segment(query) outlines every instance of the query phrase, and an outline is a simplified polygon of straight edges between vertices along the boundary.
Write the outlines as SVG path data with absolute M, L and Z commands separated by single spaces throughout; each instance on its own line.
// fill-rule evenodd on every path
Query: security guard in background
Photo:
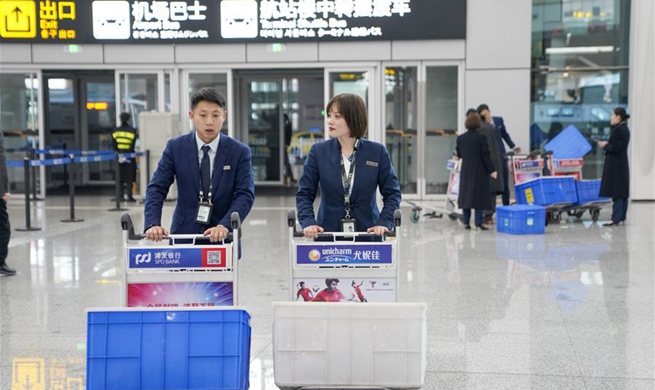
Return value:
M 135 150 L 135 145 L 137 138 L 136 130 L 129 125 L 130 114 L 124 112 L 120 114 L 121 126 L 116 129 L 112 134 L 114 150 L 120 153 L 133 153 Z M 121 185 L 122 189 L 121 193 L 126 194 L 128 202 L 136 202 L 132 195 L 132 185 L 136 180 L 136 160 L 133 158 L 119 158 L 120 174 Z M 123 201 L 126 199 L 123 196 Z

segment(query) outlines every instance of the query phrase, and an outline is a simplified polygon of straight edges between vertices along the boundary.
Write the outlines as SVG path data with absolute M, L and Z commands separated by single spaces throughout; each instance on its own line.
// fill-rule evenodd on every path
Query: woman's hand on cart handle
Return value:
M 491 178 L 496 179 L 498 178 L 498 173 L 499 172 L 495 171 L 490 174 Z
M 317 225 L 311 225 L 303 229 L 303 233 L 306 238 L 317 238 L 319 233 L 325 232 L 323 228 Z
M 152 226 L 147 230 L 145 234 L 147 239 L 151 241 L 158 242 L 162 241 L 164 237 L 169 235 L 169 233 L 167 229 L 163 227 L 159 226 Z
M 389 230 L 387 227 L 381 226 L 374 226 L 367 229 L 368 234 L 369 233 L 372 233 L 378 236 L 382 236 L 390 231 Z
M 227 236 L 229 232 L 227 228 L 222 225 L 218 225 L 216 226 L 206 230 L 203 234 L 204 236 L 208 236 L 210 240 L 210 242 L 219 242 L 224 240 Z

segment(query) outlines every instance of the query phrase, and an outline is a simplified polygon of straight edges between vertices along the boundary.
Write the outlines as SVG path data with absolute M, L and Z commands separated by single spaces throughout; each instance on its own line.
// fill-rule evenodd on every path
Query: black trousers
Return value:
M 507 160 L 503 159 L 502 169 L 503 175 L 503 187 L 502 202 L 503 206 L 508 206 L 510 203 L 509 179 L 508 176 L 509 172 L 507 164 Z
M 6 259 L 8 255 L 8 242 L 9 244 L 11 230 L 9 218 L 7 211 L 7 203 L 2 199 L 0 199 L 0 265 L 4 265 Z
M 613 203 L 611 220 L 616 224 L 620 223 L 625 221 L 627 216 L 627 211 L 629 202 L 628 198 L 613 198 Z

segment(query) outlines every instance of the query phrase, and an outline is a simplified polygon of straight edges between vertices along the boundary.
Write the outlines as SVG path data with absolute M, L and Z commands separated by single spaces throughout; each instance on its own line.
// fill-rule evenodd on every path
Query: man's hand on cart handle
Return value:
M 319 233 L 325 232 L 323 228 L 317 225 L 312 225 L 303 229 L 303 233 L 306 238 L 317 238 Z
M 517 146 L 513 149 L 516 154 L 520 154 L 521 152 L 521 148 L 518 146 Z
M 374 226 L 372 227 L 367 229 L 368 234 L 369 233 L 372 233 L 378 236 L 382 236 L 390 231 L 389 230 L 387 227 L 381 226 Z
M 604 148 L 607 144 L 609 142 L 605 141 L 597 141 L 597 143 L 600 148 Z
M 168 230 L 166 228 L 159 226 L 151 226 L 146 232 L 146 238 L 151 241 L 158 242 L 162 241 L 163 237 L 168 236 L 169 234 Z
M 490 174 L 491 178 L 496 179 L 498 178 L 498 173 L 499 172 L 495 171 Z
M 210 242 L 218 242 L 222 241 L 227 238 L 227 236 L 229 232 L 227 228 L 222 225 L 217 225 L 217 226 L 207 229 L 203 234 L 204 236 L 208 236 L 210 240 Z

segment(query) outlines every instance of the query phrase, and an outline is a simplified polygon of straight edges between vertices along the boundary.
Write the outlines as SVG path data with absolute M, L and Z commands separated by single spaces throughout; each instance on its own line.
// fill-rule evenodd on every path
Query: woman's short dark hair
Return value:
M 203 88 L 193 94 L 191 98 L 191 109 L 193 110 L 201 101 L 205 101 L 216 104 L 221 108 L 225 109 L 226 102 L 225 97 L 213 88 Z
M 615 115 L 620 117 L 622 122 L 630 118 L 630 115 L 627 114 L 625 109 L 621 107 L 615 107 L 613 111 Z
M 467 116 L 465 123 L 465 128 L 468 129 L 475 129 L 473 130 L 480 129 L 482 126 L 481 116 L 476 113 L 472 113 Z
M 357 95 L 349 93 L 344 93 L 333 97 L 328 103 L 326 109 L 326 114 L 331 111 L 339 112 L 346 122 L 347 125 L 350 130 L 351 137 L 358 139 L 362 138 L 366 134 L 368 126 L 368 118 L 366 105 L 361 97 Z

